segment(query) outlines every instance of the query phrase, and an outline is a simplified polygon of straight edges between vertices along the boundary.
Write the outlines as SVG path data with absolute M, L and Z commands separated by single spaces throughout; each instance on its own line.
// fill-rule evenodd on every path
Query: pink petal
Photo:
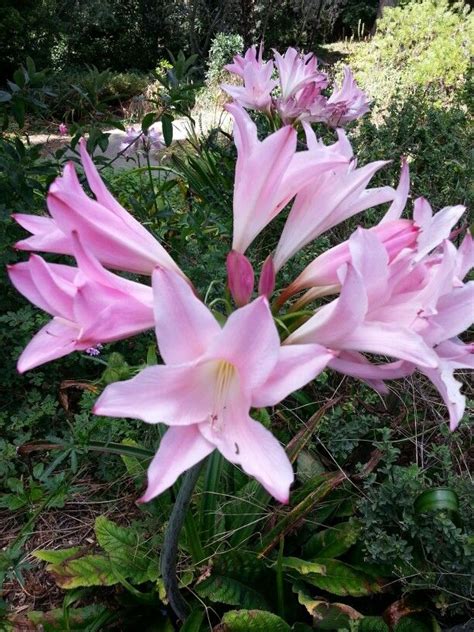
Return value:
M 355 330 L 340 341 L 339 348 L 390 356 L 411 362 L 423 367 L 435 368 L 439 362 L 433 350 L 427 346 L 422 337 L 407 328 L 399 326 L 395 323 L 373 322 L 361 323 Z
M 32 339 L 22 353 L 17 364 L 17 369 L 21 373 L 34 368 L 40 365 L 67 355 L 73 351 L 82 347 L 75 342 L 79 331 L 73 323 L 69 324 L 61 318 L 53 318 L 50 322 L 41 329 Z
M 197 425 L 169 428 L 161 440 L 159 448 L 148 469 L 148 486 L 140 501 L 147 502 L 159 495 L 174 484 L 181 474 L 204 458 L 214 450 L 215 446 L 208 442 L 199 431 Z
M 362 277 L 367 295 L 369 304 L 384 298 L 388 298 L 387 294 L 388 292 L 387 284 L 389 275 L 388 264 L 389 260 L 387 250 L 374 232 L 366 229 L 358 228 L 349 239 L 349 247 L 353 265 Z
M 240 401 L 228 402 L 224 427 L 220 430 L 214 430 L 209 423 L 200 424 L 199 428 L 205 439 L 217 447 L 226 459 L 235 464 L 239 464 L 248 475 L 256 478 L 269 493 L 282 503 L 287 503 L 289 499 L 289 489 L 294 479 L 292 468 L 289 460 L 283 448 L 273 435 L 259 423 L 250 418 L 245 407 Z
M 402 158 L 402 166 L 400 176 L 399 184 L 396 190 L 395 196 L 389 209 L 380 222 L 381 224 L 400 219 L 401 216 L 405 208 L 409 193 L 410 185 L 410 180 L 409 167 L 406 158 Z
M 474 323 L 474 281 L 470 281 L 460 288 L 455 288 L 450 293 L 445 295 L 440 298 L 436 305 L 437 314 L 430 318 L 430 323 L 441 329 L 442 331 L 443 340 L 451 338 L 460 334 L 469 328 Z M 440 343 L 440 340 L 435 341 Z
M 414 217 L 415 222 L 420 228 L 420 232 L 417 241 L 417 253 L 415 261 L 419 261 L 444 240 L 449 238 L 451 230 L 458 221 L 465 211 L 465 207 L 461 205 L 443 208 L 431 217 L 430 213 L 431 209 L 426 200 L 420 198 L 415 201 Z
M 206 352 L 213 339 L 221 333 L 221 328 L 209 309 L 196 297 L 188 283 L 179 275 L 172 271 L 157 267 L 153 274 L 153 289 L 155 300 L 155 311 L 156 333 L 161 355 L 166 363 L 177 364 L 192 361 Z
M 24 228 L 33 234 L 31 237 L 21 240 L 15 244 L 15 248 L 22 250 L 32 250 L 62 254 L 72 254 L 72 244 L 69 236 L 65 235 L 59 228 L 54 220 L 49 217 L 21 214 L 15 214 L 11 216 Z
M 439 392 L 449 411 L 450 423 L 450 430 L 454 431 L 457 427 L 463 416 L 465 408 L 466 401 L 460 390 L 462 386 L 461 382 L 455 379 L 453 372 L 453 368 L 449 362 L 441 362 L 439 367 L 435 369 L 420 368 L 421 372 L 427 376 Z
M 293 332 L 286 340 L 286 344 L 317 343 L 329 347 L 340 348 L 340 344 L 356 329 L 360 326 L 366 314 L 368 306 L 367 297 L 361 276 L 352 265 L 348 265 L 345 279 L 339 297 L 320 309 L 305 323 Z
M 211 357 L 225 359 L 237 368 L 243 384 L 244 389 L 254 389 L 261 385 L 268 377 L 277 362 L 280 344 L 278 333 L 271 314 L 267 299 L 263 297 L 259 297 L 248 305 L 239 309 L 231 314 L 224 327 L 221 334 L 213 343 L 209 351 Z
M 252 407 L 258 407 L 273 406 L 295 391 L 301 388 L 316 377 L 326 366 L 330 360 L 334 358 L 334 353 L 319 345 L 313 344 L 306 345 L 289 345 L 281 347 L 278 361 L 266 382 L 252 393 Z
M 107 386 L 94 406 L 94 414 L 139 419 L 151 424 L 163 422 L 169 425 L 188 425 L 204 421 L 212 413 L 215 396 L 215 366 L 212 362 L 198 365 L 166 366 L 162 365 L 145 368 L 134 378 Z

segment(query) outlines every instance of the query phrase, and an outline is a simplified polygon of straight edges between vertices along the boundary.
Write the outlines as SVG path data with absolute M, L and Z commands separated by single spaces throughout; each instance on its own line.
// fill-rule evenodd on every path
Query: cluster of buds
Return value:
M 307 54 L 299 53 L 295 48 L 290 48 L 282 55 L 274 50 L 274 60 L 264 62 L 262 58 L 263 52 L 262 45 L 258 51 L 255 45 L 247 50 L 243 57 L 239 55 L 234 58 L 233 63 L 224 67 L 231 73 L 240 77 L 244 84 L 240 86 L 227 84 L 221 86 L 238 104 L 247 109 L 262 111 L 271 116 L 278 115 L 283 124 L 291 124 L 297 121 L 322 122 L 331 127 L 340 127 L 364 115 L 369 109 L 369 102 L 364 92 L 357 86 L 349 67 L 344 67 L 344 76 L 340 87 L 334 87 L 330 98 L 321 93 L 328 87 L 328 76 L 319 70 L 316 56 L 312 53 Z M 273 78 L 276 70 L 277 80 Z
M 426 199 L 415 199 L 413 217 L 402 217 L 409 195 L 409 169 L 404 161 L 398 186 L 369 187 L 370 179 L 387 163 L 380 161 L 357 167 L 349 140 L 342 129 L 334 143 L 326 146 L 304 122 L 307 149 L 297 150 L 297 131 L 289 124 L 260 141 L 255 123 L 241 106 L 234 103 L 226 106 L 234 119 L 234 135 L 237 151 L 233 205 L 233 243 L 227 258 L 228 285 L 236 307 L 222 326 L 224 314 L 217 315 L 200 299 L 190 280 L 158 241 L 116 201 L 104 185 L 81 140 L 80 149 L 83 167 L 93 199 L 84 192 L 71 162 L 51 186 L 47 199 L 50 216 L 15 215 L 15 220 L 32 234 L 15 245 L 20 249 L 72 255 L 77 266 L 49 263 L 37 254 L 8 268 L 14 287 L 53 317 L 34 337 L 19 358 L 18 369 L 23 372 L 76 350 L 86 351 L 154 327 L 163 364 L 146 367 L 133 378 L 107 385 L 93 408 L 97 415 L 137 418 L 151 424 L 166 423 L 169 427 L 148 470 L 148 486 L 142 500 L 150 500 L 171 486 L 181 474 L 216 449 L 255 478 L 278 500 L 287 503 L 294 474 L 286 453 L 271 431 L 250 417 L 250 408 L 274 406 L 327 368 L 359 379 L 383 394 L 387 391 L 386 381 L 421 372 L 434 384 L 447 406 L 452 431 L 463 416 L 465 400 L 453 371 L 474 366 L 474 347 L 458 338 L 473 322 L 474 282 L 463 281 L 474 262 L 473 239 L 468 231 L 457 248 L 450 237 L 465 208 L 451 205 L 434 214 Z M 315 258 L 287 287 L 277 289 L 279 271 L 295 254 L 333 226 L 372 207 L 390 204 L 380 223 L 370 228 L 358 228 L 349 239 Z M 256 289 L 254 267 L 246 254 L 255 238 L 292 200 L 292 205 L 275 251 L 267 253 Z M 314 62 L 308 58 L 287 97 L 297 95 L 309 75 L 316 79 Z M 151 286 L 131 280 L 107 269 L 151 276 Z M 279 331 L 276 321 L 290 323 Z

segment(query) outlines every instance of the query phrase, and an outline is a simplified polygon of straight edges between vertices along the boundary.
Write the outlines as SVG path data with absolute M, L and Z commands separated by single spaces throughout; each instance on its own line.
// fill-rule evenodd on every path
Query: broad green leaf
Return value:
M 162 128 L 163 135 L 165 143 L 167 147 L 171 145 L 173 137 L 173 120 L 171 116 L 165 113 L 161 118 Z
M 309 592 L 308 588 L 302 583 L 295 583 L 291 589 L 298 594 L 298 602 L 305 607 L 308 613 L 312 616 L 315 629 L 324 630 L 334 630 L 346 624 L 351 620 L 360 620 L 364 617 L 362 614 L 347 604 L 336 603 L 332 603 L 320 598 L 313 598 Z
M 264 562 L 251 553 L 241 552 L 233 552 L 216 558 L 210 572 L 210 576 L 195 585 L 195 590 L 200 596 L 209 598 L 213 601 L 230 605 L 238 605 L 249 608 L 267 609 L 268 605 L 266 597 L 259 591 L 254 586 L 267 588 L 272 585 L 273 575 L 267 568 Z
M 361 527 L 360 523 L 354 521 L 350 521 L 335 526 L 316 533 L 307 541 L 303 548 L 303 555 L 307 558 L 311 558 L 315 557 L 322 558 L 334 558 L 346 553 L 357 540 L 360 533 Z
M 8 92 L 1 90 L 0 91 L 0 103 L 9 101 L 12 99 L 12 95 Z
M 222 632 L 290 632 L 291 628 L 283 619 L 272 613 L 260 610 L 234 610 L 226 613 L 222 619 Z
M 314 563 L 316 562 L 307 561 L 294 557 L 282 557 L 282 566 L 287 569 L 294 570 L 303 575 L 312 574 L 326 574 L 326 568 L 324 564 Z
M 148 112 L 144 117 L 142 121 L 142 130 L 145 134 L 146 133 L 150 127 L 157 119 L 157 113 L 155 112 Z
M 326 570 L 325 574 L 302 574 L 302 579 L 320 589 L 339 596 L 351 596 L 358 597 L 380 592 L 382 584 L 360 571 L 355 569 L 344 563 L 338 560 L 333 560 L 325 558 L 318 558 L 311 561 L 325 566 Z
M 251 609 L 251 608 L 264 609 L 269 607 L 267 600 L 257 591 L 253 588 L 246 585 L 233 578 L 213 574 L 212 576 L 199 583 L 195 588 L 198 595 L 203 598 L 207 598 L 214 602 L 223 604 L 240 606 Z
M 145 546 L 139 533 L 133 529 L 119 526 L 104 516 L 99 516 L 96 520 L 95 531 L 98 542 L 108 556 L 113 568 L 115 565 L 121 575 L 137 584 L 156 580 L 159 576 L 158 555 L 149 557 L 150 546 Z
M 58 564 L 65 560 L 82 555 L 81 551 L 85 553 L 87 549 L 83 547 L 72 547 L 68 549 L 48 550 L 38 550 L 33 552 L 33 556 L 43 561 L 47 562 L 51 564 Z
M 417 514 L 426 513 L 424 512 L 444 510 L 456 513 L 459 513 L 459 500 L 457 494 L 452 489 L 446 488 L 436 488 L 422 492 L 415 501 L 415 510 Z
M 46 568 L 53 576 L 57 585 L 62 588 L 67 589 L 90 586 L 110 586 L 118 583 L 116 576 L 109 558 L 103 555 L 86 555 L 79 557 L 73 556 L 58 563 L 49 564 Z
M 381 617 L 371 616 L 367 616 L 362 619 L 359 624 L 359 632 L 389 632 L 389 628 Z
M 62 632 L 66 630 L 77 631 L 95 630 L 104 629 L 103 625 L 112 618 L 114 617 L 113 613 L 107 610 L 103 605 L 96 604 L 80 608 L 67 610 L 60 608 L 45 612 L 33 611 L 28 613 L 28 619 L 36 626 L 46 632 L 53 631 Z

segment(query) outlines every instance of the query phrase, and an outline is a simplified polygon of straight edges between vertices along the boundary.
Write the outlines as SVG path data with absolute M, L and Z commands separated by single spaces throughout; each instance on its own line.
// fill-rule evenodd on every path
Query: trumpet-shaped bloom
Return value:
M 258 54 L 256 45 L 253 45 L 246 51 L 244 56 L 238 55 L 235 56 L 232 63 L 224 66 L 225 69 L 229 72 L 237 75 L 243 78 L 245 68 L 249 65 L 260 65 L 262 60 L 263 50 L 263 46 L 259 46 Z
M 344 77 L 340 88 L 335 90 L 329 98 L 322 96 L 318 97 L 309 109 L 309 114 L 305 119 L 316 122 L 323 122 L 332 127 L 338 127 L 343 125 L 362 116 L 369 111 L 369 102 L 366 95 L 357 85 L 350 69 L 346 66 L 344 70 Z
M 242 77 L 244 82 L 243 86 L 237 86 L 230 84 L 222 84 L 221 88 L 226 92 L 238 103 L 243 107 L 256 110 L 269 111 L 272 103 L 271 92 L 278 83 L 272 79 L 273 67 L 273 62 L 260 63 L 259 61 L 245 64 L 242 71 Z
M 407 280 L 407 270 L 412 261 L 402 261 L 402 266 L 389 267 L 389 260 L 386 248 L 372 232 L 359 228 L 350 239 L 351 262 L 340 271 L 342 287 L 340 297 L 322 307 L 305 323 L 288 337 L 286 343 L 318 343 L 333 349 L 381 354 L 404 360 L 429 368 L 436 368 L 438 363 L 436 354 L 412 326 L 422 312 L 430 312 L 437 299 L 437 287 L 442 284 L 444 271 L 439 269 L 429 278 L 423 275 L 413 275 Z
M 105 389 L 94 409 L 95 414 L 137 418 L 153 424 L 163 422 L 170 426 L 148 471 L 148 485 L 143 501 L 150 500 L 172 485 L 179 475 L 217 448 L 232 463 L 240 464 L 246 473 L 255 477 L 278 501 L 287 502 L 293 477 L 292 468 L 284 450 L 270 432 L 249 416 L 249 408 L 273 405 L 315 377 L 334 355 L 318 345 L 282 347 L 265 297 L 261 297 L 233 313 L 222 328 L 207 307 L 197 299 L 185 281 L 174 272 L 159 268 L 153 273 L 156 331 L 160 352 L 166 364 L 147 368 L 131 380 L 112 384 Z
M 286 100 L 294 96 L 300 91 L 310 84 L 317 84 L 319 91 L 327 86 L 327 74 L 320 72 L 317 68 L 317 57 L 312 53 L 306 54 L 301 54 L 295 49 L 291 47 L 282 55 L 274 50 L 275 64 L 278 71 L 282 100 Z
M 32 232 L 32 236 L 17 243 L 16 248 L 23 250 L 31 250 L 74 255 L 74 244 L 71 236 L 73 231 L 78 233 L 83 244 L 107 267 L 143 274 L 150 274 L 157 264 L 179 271 L 178 266 L 157 240 L 115 200 L 104 184 L 86 150 L 85 141 L 81 139 L 80 148 L 82 162 L 89 186 L 95 196 L 95 201 L 87 196 L 81 186 L 72 163 L 66 165 L 62 177 L 58 177 L 50 187 L 47 202 L 51 217 L 41 217 L 22 214 L 17 214 L 13 216 L 20 225 Z
M 370 189 L 366 188 L 370 180 L 377 171 L 387 163 L 383 161 L 374 162 L 357 169 L 353 159 L 352 149 L 343 130 L 338 130 L 338 142 L 324 149 L 345 155 L 350 162 L 325 171 L 315 176 L 309 184 L 298 192 L 279 241 L 274 258 L 275 269 L 278 271 L 293 255 L 325 231 L 356 214 L 374 206 L 394 199 L 396 192 L 392 187 L 387 186 Z M 318 142 L 311 127 L 305 124 L 305 129 L 309 148 L 323 150 L 324 145 Z
M 127 127 L 125 136 L 124 136 L 119 148 L 119 151 L 124 153 L 127 156 L 131 156 L 138 152 L 156 152 L 164 148 L 165 146 L 164 138 L 162 133 L 158 128 L 156 124 L 154 124 L 144 133 L 140 127 L 131 126 Z
M 226 263 L 228 279 L 228 287 L 236 305 L 240 307 L 247 304 L 251 297 L 254 287 L 254 272 L 251 264 L 248 258 L 236 251 L 232 251 L 228 254 Z
M 236 169 L 233 208 L 234 218 L 233 249 L 243 254 L 256 236 L 286 205 L 295 195 L 313 179 L 317 179 L 320 174 L 342 164 L 348 164 L 348 159 L 343 153 L 339 153 L 332 148 L 316 145 L 308 150 L 296 153 L 296 132 L 292 127 L 288 126 L 282 128 L 262 141 L 258 139 L 256 126 L 245 111 L 236 104 L 231 104 L 226 107 L 235 119 L 234 136 L 238 154 Z
M 9 266 L 8 273 L 15 288 L 33 303 L 53 316 L 52 320 L 35 335 L 21 355 L 18 362 L 18 370 L 22 372 L 77 350 L 84 350 L 105 342 L 110 342 L 129 337 L 154 326 L 152 288 L 120 277 L 104 269 L 97 260 L 84 249 L 75 234 L 73 234 L 74 252 L 79 268 L 47 263 L 40 257 L 33 254 L 28 261 Z

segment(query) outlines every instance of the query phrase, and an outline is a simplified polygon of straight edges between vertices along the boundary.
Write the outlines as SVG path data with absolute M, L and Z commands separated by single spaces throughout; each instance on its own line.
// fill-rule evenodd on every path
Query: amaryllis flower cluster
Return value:
M 237 55 L 231 64 L 224 67 L 242 79 L 242 85 L 224 84 L 220 87 L 233 98 L 236 103 L 247 109 L 262 111 L 273 117 L 277 115 L 285 125 L 297 121 L 322 122 L 331 127 L 340 127 L 364 115 L 369 109 L 369 103 L 366 95 L 357 85 L 350 69 L 346 66 L 340 87 L 334 86 L 332 94 L 328 97 L 321 92 L 329 85 L 327 74 L 319 70 L 316 56 L 312 53 L 304 54 L 291 47 L 282 55 L 274 50 L 274 60 L 263 62 L 263 47 L 252 46 L 243 56 Z
M 455 429 L 464 413 L 465 401 L 455 370 L 474 367 L 474 346 L 458 338 L 473 321 L 474 283 L 464 281 L 474 262 L 474 244 L 468 232 L 457 248 L 450 237 L 465 208 L 451 205 L 435 213 L 423 197 L 414 201 L 413 217 L 402 218 L 409 195 L 409 168 L 403 161 L 398 187 L 369 187 L 372 177 L 387 164 L 383 160 L 358 167 L 347 134 L 339 128 L 334 144 L 324 145 L 305 122 L 306 150 L 297 150 L 297 131 L 289 124 L 260 141 L 254 121 L 236 102 L 227 107 L 234 119 L 234 136 L 238 154 L 235 175 L 232 248 L 227 257 L 228 286 L 236 308 L 228 317 L 214 312 L 201 300 L 195 287 L 160 243 L 111 196 L 81 141 L 79 150 L 92 198 L 84 192 L 71 162 L 51 187 L 46 201 L 50 216 L 15 215 L 15 219 L 32 235 L 16 244 L 18 249 L 72 255 L 77 266 L 49 263 L 34 253 L 28 261 L 9 266 L 10 279 L 18 290 L 53 318 L 32 340 L 19 358 L 18 369 L 23 372 L 76 350 L 89 350 L 154 327 L 162 363 L 144 369 L 131 379 L 107 385 L 93 408 L 97 415 L 131 417 L 151 424 L 164 423 L 169 427 L 150 466 L 143 501 L 149 501 L 172 485 L 181 474 L 216 449 L 259 481 L 277 500 L 287 503 L 294 473 L 285 451 L 270 431 L 252 417 L 252 409 L 275 405 L 328 369 L 357 378 L 383 394 L 387 391 L 386 381 L 421 372 L 436 386 L 448 409 L 451 429 Z M 302 249 L 323 233 L 344 220 L 385 203 L 389 206 L 379 224 L 370 228 L 358 227 L 348 240 L 317 256 L 287 287 L 276 290 L 279 271 Z M 258 284 L 247 251 L 260 232 L 288 205 L 292 204 L 277 245 L 261 264 Z M 316 70 L 309 58 L 300 74 L 288 77 L 299 85 Z M 277 321 L 298 309 L 297 325 L 278 329 Z M 120 270 L 151 277 L 151 285 L 123 278 Z M 246 66 L 244 58 L 234 62 L 239 70 Z
M 142 153 L 157 152 L 165 147 L 164 138 L 162 132 L 158 128 L 156 123 L 143 132 L 140 126 L 127 126 L 126 131 L 118 150 L 126 156 L 132 156 L 138 153 Z

